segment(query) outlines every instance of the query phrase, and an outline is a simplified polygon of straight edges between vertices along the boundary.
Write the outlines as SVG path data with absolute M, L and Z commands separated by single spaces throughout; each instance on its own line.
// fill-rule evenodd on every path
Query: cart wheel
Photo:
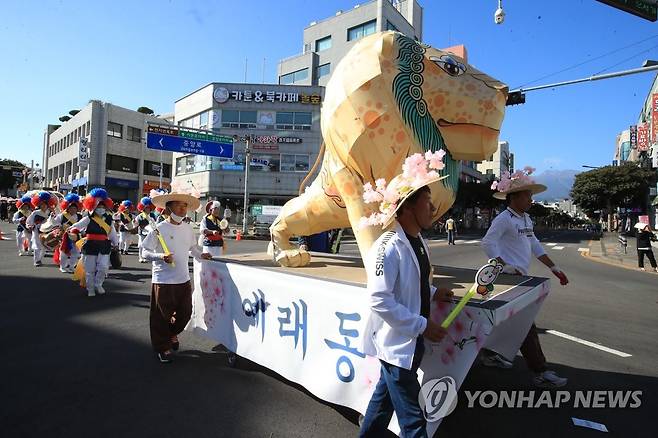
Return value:
M 232 368 L 235 368 L 237 363 L 237 355 L 235 354 L 236 353 L 228 352 L 227 357 L 228 362 L 228 366 Z

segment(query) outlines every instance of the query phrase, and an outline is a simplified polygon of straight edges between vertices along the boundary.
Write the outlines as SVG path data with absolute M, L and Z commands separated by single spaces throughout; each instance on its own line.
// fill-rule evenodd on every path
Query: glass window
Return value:
M 276 123 L 279 124 L 288 124 L 292 125 L 294 121 L 294 113 L 292 112 L 277 112 L 276 115 Z
M 317 40 L 316 39 L 315 47 L 315 51 L 318 52 L 331 48 L 332 44 L 331 40 L 331 36 L 328 36 L 321 39 Z
M 154 162 L 145 160 L 144 162 L 143 171 L 145 175 L 155 176 L 159 176 L 160 172 L 161 164 L 158 162 Z M 162 165 L 163 177 L 169 178 L 171 175 L 171 165 L 164 163 Z
M 312 122 L 312 113 L 310 112 L 295 112 L 294 115 L 294 124 L 297 125 L 308 125 L 310 126 Z
M 207 127 L 208 123 L 209 115 L 209 111 L 204 111 L 206 112 L 202 112 L 199 116 L 200 118 L 199 122 L 200 126 L 201 129 L 205 129 Z
M 123 156 L 107 154 L 106 159 L 106 170 L 112 170 L 133 173 L 137 173 L 138 161 L 137 159 Z
M 127 139 L 131 141 L 140 142 L 141 142 L 141 129 L 129 126 L 127 128 Z
M 307 155 L 285 154 L 281 154 L 280 167 L 280 172 L 308 172 L 309 168 L 309 156 Z
M 386 30 L 389 31 L 398 31 L 398 30 L 391 22 L 387 20 L 386 23 Z
M 248 124 L 256 124 L 257 118 L 257 111 L 240 111 L 240 123 L 243 124 L 247 123 Z
M 317 78 L 322 78 L 320 77 L 326 76 L 330 74 L 330 63 L 329 63 L 318 66 L 317 69 L 316 74 Z
M 348 41 L 356 40 L 368 35 L 375 33 L 376 24 L 376 20 L 373 20 L 362 24 L 348 29 L 347 38 Z
M 123 126 L 123 125 L 112 122 L 108 122 L 107 135 L 109 136 L 118 138 L 122 138 Z
M 286 85 L 306 80 L 308 77 L 308 68 L 300 70 L 280 76 L 279 83 Z

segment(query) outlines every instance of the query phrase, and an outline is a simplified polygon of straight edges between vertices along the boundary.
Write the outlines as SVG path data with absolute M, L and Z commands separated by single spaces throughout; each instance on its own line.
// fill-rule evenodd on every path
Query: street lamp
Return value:
M 247 223 L 248 201 L 248 182 L 251 152 L 250 149 L 251 135 L 242 136 L 234 135 L 233 138 L 234 142 L 237 141 L 245 141 L 245 160 L 244 187 L 243 210 L 243 214 L 242 235 L 246 235 L 247 231 Z

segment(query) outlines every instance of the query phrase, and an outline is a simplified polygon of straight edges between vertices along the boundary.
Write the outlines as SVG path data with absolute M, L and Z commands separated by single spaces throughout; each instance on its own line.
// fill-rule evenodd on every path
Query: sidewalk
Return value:
M 599 262 L 610 264 L 629 269 L 639 270 L 638 265 L 636 246 L 636 238 L 632 236 L 624 236 L 627 240 L 626 253 L 624 253 L 624 249 L 619 242 L 619 235 L 615 232 L 605 232 L 600 240 L 591 240 L 589 246 L 589 253 L 585 255 Z M 648 273 L 652 271 L 651 265 L 645 256 L 645 267 Z

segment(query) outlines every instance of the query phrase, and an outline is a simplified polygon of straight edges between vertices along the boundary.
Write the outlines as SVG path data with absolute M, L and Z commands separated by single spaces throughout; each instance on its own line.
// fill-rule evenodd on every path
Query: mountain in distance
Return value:
M 570 197 L 570 193 L 576 174 L 580 173 L 580 171 L 574 170 L 548 170 L 533 176 L 536 182 L 547 186 L 547 190 L 544 192 L 533 196 L 533 199 L 540 201 L 553 201 L 562 200 Z

